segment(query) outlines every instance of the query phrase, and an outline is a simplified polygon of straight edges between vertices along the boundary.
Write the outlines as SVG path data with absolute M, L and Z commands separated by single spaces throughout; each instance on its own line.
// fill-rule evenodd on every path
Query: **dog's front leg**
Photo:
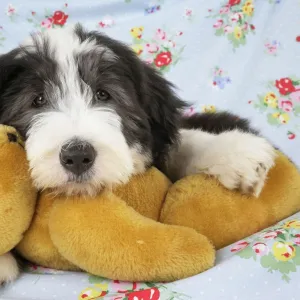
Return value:
M 171 151 L 169 160 L 167 164 L 167 172 L 172 180 L 177 180 L 185 176 L 198 173 L 204 173 L 215 177 L 227 188 L 232 190 L 236 189 L 246 194 L 251 194 L 258 197 L 264 185 L 268 172 L 273 165 L 276 156 L 276 152 L 274 148 L 267 140 L 252 133 L 243 131 L 236 129 L 215 134 L 202 131 L 199 129 L 183 129 L 180 131 L 181 139 L 179 147 Z

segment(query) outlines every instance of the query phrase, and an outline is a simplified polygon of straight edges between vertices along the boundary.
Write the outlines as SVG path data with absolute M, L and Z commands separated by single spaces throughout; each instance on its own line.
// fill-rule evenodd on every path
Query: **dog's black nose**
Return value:
M 64 145 L 61 150 L 60 155 L 60 161 L 62 166 L 67 170 L 71 172 L 76 175 L 80 175 L 92 167 L 96 157 L 96 152 L 92 145 L 88 143 L 84 142 L 84 143 L 79 141 L 69 144 Z

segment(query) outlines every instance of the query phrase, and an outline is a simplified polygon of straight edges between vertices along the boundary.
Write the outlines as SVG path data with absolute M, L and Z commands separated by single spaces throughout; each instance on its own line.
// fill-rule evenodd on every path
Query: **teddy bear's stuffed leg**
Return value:
M 258 198 L 250 196 L 243 195 L 238 192 L 228 190 L 219 184 L 218 180 L 201 175 L 195 175 L 186 177 L 174 184 L 170 189 L 165 201 L 161 214 L 160 221 L 168 224 L 186 226 L 195 229 L 200 233 L 208 237 L 213 243 L 217 249 L 221 248 L 248 236 L 269 226 L 287 217 L 300 210 L 300 174 L 296 167 L 279 151 L 275 166 L 270 171 L 265 186 Z
M 141 215 L 112 192 L 104 192 L 98 196 L 90 198 L 77 197 L 57 199 L 51 213 L 49 220 L 49 230 L 52 241 L 62 256 L 85 271 L 107 278 L 130 281 L 170 281 L 194 275 L 213 266 L 215 256 L 215 252 L 213 247 L 206 237 L 189 228 L 162 224 Z

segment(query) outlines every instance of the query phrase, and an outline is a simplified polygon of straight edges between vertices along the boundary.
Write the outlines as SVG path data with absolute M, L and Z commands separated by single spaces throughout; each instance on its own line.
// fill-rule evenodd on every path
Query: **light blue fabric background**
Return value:
M 228 0 L 213 0 L 209 1 L 195 0 L 144 1 L 140 0 L 123 1 L 119 0 L 94 0 L 80 1 L 74 0 L 67 3 L 67 8 L 62 0 L 42 1 L 31 1 L 14 0 L 11 4 L 15 12 L 7 12 L 9 2 L 2 0 L 0 6 L 0 17 L 1 35 L 4 39 L 1 44 L 0 51 L 4 52 L 14 47 L 27 36 L 29 32 L 41 30 L 39 26 L 28 22 L 29 18 L 34 19 L 38 25 L 49 16 L 55 12 L 61 10 L 68 15 L 67 24 L 81 22 L 90 29 L 97 29 L 132 45 L 133 39 L 130 33 L 131 28 L 144 26 L 143 37 L 146 41 L 150 40 L 157 30 L 163 28 L 169 36 L 179 31 L 183 33 L 180 37 L 174 38 L 175 42 L 185 47 L 176 66 L 171 66 L 166 76 L 178 86 L 180 95 L 187 101 L 194 105 L 196 111 L 202 110 L 204 105 L 215 105 L 217 109 L 228 109 L 244 117 L 249 117 L 258 128 L 295 161 L 300 165 L 300 144 L 299 140 L 300 132 L 300 101 L 293 103 L 293 107 L 298 106 L 297 113 L 289 112 L 290 119 L 287 124 L 269 125 L 267 118 L 268 110 L 264 113 L 254 108 L 254 102 L 258 100 L 257 94 L 265 95 L 268 91 L 277 91 L 276 87 L 270 88 L 266 86 L 269 82 L 288 77 L 300 77 L 300 43 L 296 41 L 296 37 L 300 35 L 300 3 L 296 0 L 255 0 L 254 14 L 248 22 L 255 25 L 255 34 L 250 33 L 246 34 L 245 43 L 238 48 L 234 48 L 225 35 L 216 36 L 213 24 L 222 17 L 219 13 L 220 8 L 227 4 Z M 214 88 L 213 83 L 213 71 L 216 66 L 220 67 L 230 79 L 231 83 L 227 84 L 224 89 Z M 280 45 L 273 55 L 267 53 L 265 44 L 276 40 Z M 114 25 L 104 28 L 100 27 L 99 23 L 108 19 L 113 21 Z M 157 6 L 161 8 L 148 15 L 145 10 Z M 295 139 L 289 139 L 288 131 L 295 135 Z M 192 11 L 191 17 L 186 16 L 187 9 Z M 214 14 L 217 17 L 207 17 Z M 237 23 L 231 23 L 232 27 Z M 32 12 L 36 13 L 33 18 Z M 285 111 L 278 109 L 281 113 Z M 253 101 L 251 105 L 247 103 Z
M 81 22 L 90 29 L 102 31 L 133 46 L 142 59 L 147 59 L 164 72 L 166 77 L 177 85 L 179 94 L 192 105 L 188 113 L 207 110 L 212 111 L 226 109 L 251 119 L 254 125 L 275 144 L 300 165 L 300 97 L 297 99 L 297 90 L 300 86 L 300 36 L 300 4 L 299 0 L 256 0 L 246 8 L 247 0 L 179 0 L 151 1 L 93 0 L 64 2 L 60 0 L 44 1 L 0 0 L 0 52 L 5 52 L 13 48 L 31 32 L 47 30 L 47 26 L 63 26 L 77 22 Z M 299 272 L 292 272 L 290 283 L 283 281 L 281 273 L 277 271 L 270 273 L 254 260 L 246 260 L 232 254 L 229 249 L 219 251 L 217 266 L 209 271 L 189 279 L 168 286 L 162 299 L 189 299 L 183 296 L 172 294 L 172 290 L 181 291 L 195 299 L 215 300 L 220 299 L 299 299 L 300 289 L 300 281 Z M 2 291 L 2 299 L 80 299 L 80 291 L 89 284 L 88 276 L 83 274 L 69 273 L 58 274 L 50 270 L 51 275 L 37 274 L 24 274 L 18 282 Z M 281 90 L 287 87 L 287 95 L 281 95 L 279 85 L 283 83 Z M 230 9 L 226 13 L 226 6 L 231 3 Z M 239 10 L 239 15 L 234 14 L 235 10 Z M 116 299 L 112 296 L 106 299 Z

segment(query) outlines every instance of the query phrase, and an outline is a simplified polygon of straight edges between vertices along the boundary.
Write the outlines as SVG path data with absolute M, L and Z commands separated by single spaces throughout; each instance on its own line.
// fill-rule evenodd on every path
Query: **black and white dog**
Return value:
M 143 62 L 125 45 L 100 33 L 86 31 L 79 25 L 62 29 L 51 29 L 28 39 L 18 48 L 0 57 L 0 122 L 17 128 L 26 140 L 26 148 L 33 181 L 38 189 L 51 188 L 68 194 L 83 193 L 95 194 L 101 188 L 127 182 L 132 175 L 143 172 L 153 164 L 174 180 L 193 173 L 204 173 L 217 177 L 225 187 L 258 196 L 262 190 L 268 171 L 274 165 L 275 151 L 272 145 L 250 128 L 247 121 L 227 113 L 207 114 L 198 115 L 187 118 L 181 117 L 185 103 L 175 95 L 172 84 Z M 11 254 L 0 255 L 0 282 L 6 282 L 14 279 L 18 274 L 17 264 Z

